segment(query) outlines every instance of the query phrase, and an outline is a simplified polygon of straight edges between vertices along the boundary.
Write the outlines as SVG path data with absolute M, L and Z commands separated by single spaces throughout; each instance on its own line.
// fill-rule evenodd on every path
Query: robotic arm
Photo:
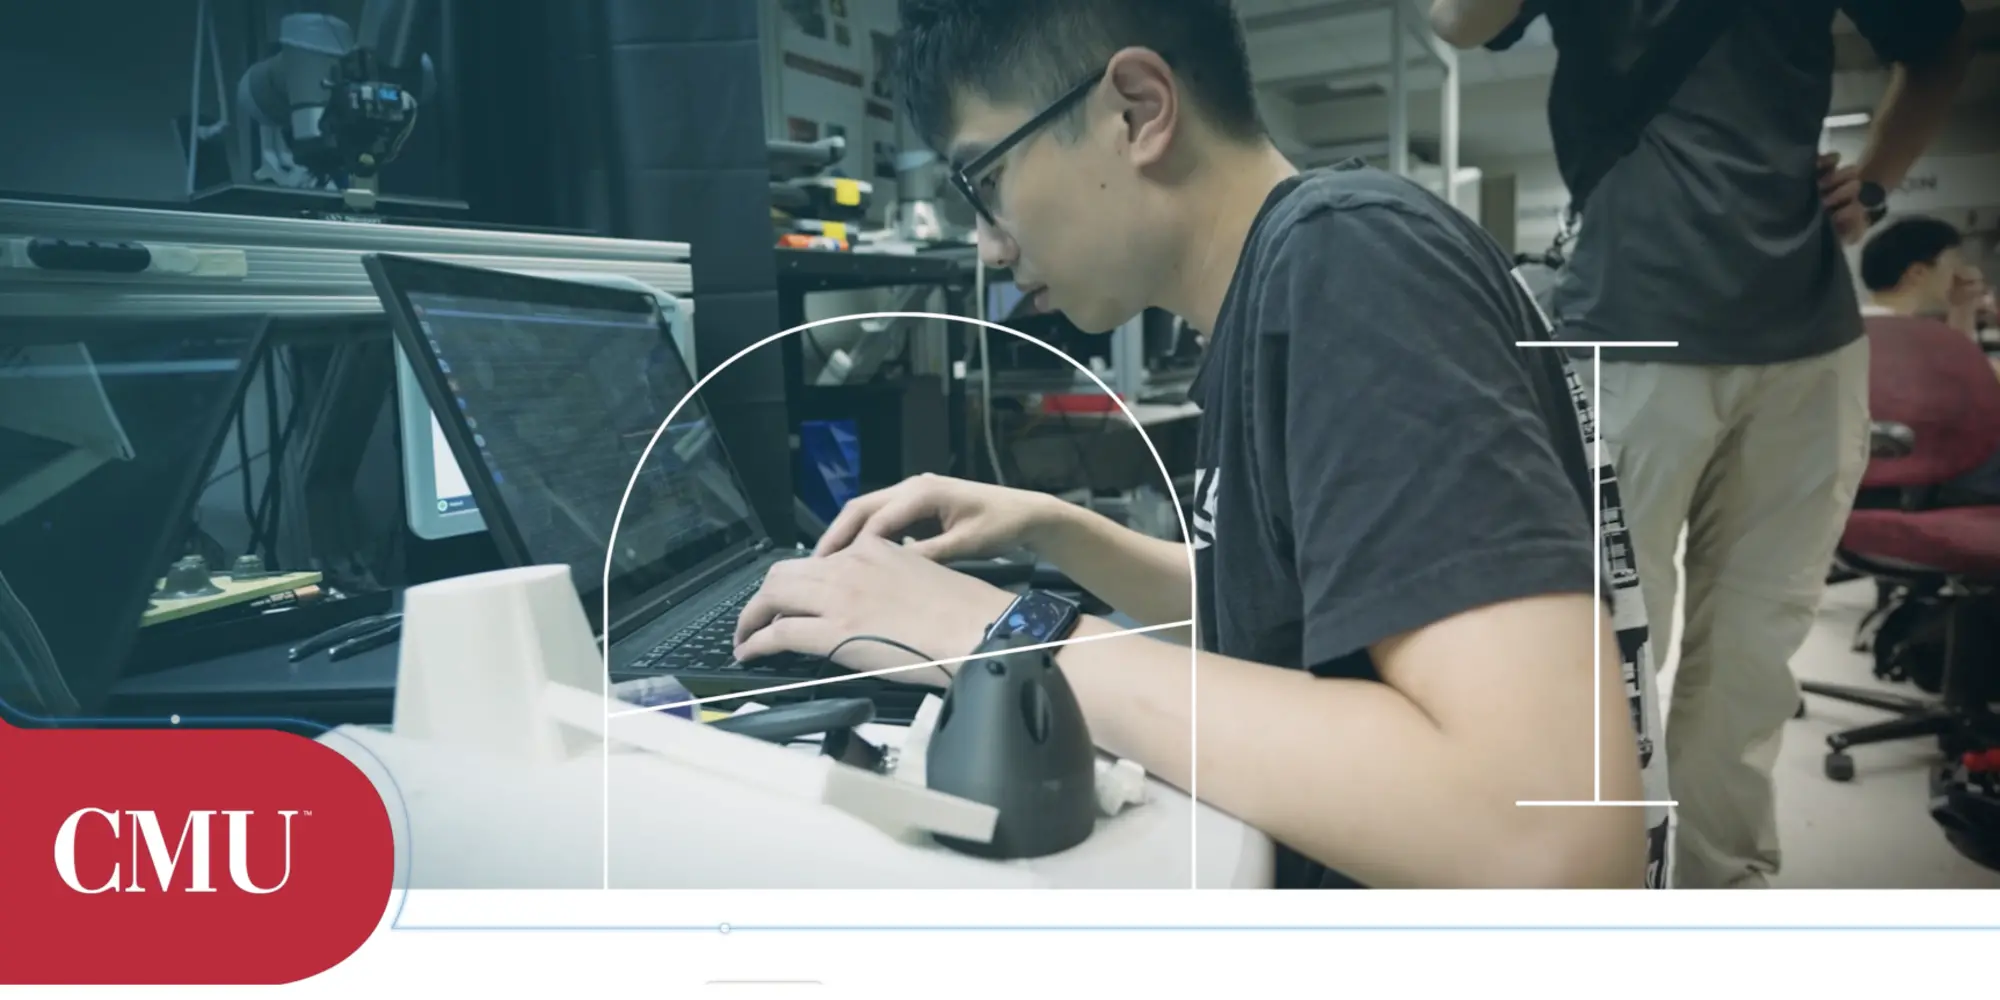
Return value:
M 247 114 L 265 128 L 259 177 L 290 187 L 317 187 L 342 190 L 349 207 L 365 211 L 374 209 L 380 170 L 397 156 L 414 127 L 421 96 L 427 100 L 436 83 L 430 57 L 415 52 L 415 31 L 422 6 L 420 0 L 365 0 L 358 30 L 328 14 L 293 14 L 281 20 L 278 53 L 252 66 L 239 83 L 238 100 Z M 412 74 L 420 76 L 415 91 L 403 81 Z

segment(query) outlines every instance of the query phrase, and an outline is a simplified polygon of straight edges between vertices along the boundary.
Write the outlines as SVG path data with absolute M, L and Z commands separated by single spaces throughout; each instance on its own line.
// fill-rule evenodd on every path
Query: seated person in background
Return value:
M 1641 808 L 1521 808 L 1521 800 L 1590 800 L 1594 751 L 1602 751 L 1602 798 L 1626 804 L 1646 795 L 1620 643 L 1595 589 L 1591 468 L 1561 358 L 1515 345 L 1541 334 L 1534 305 L 1512 277 L 1509 257 L 1468 218 L 1412 182 L 1360 166 L 1300 173 L 1273 145 L 1259 118 L 1241 28 L 1227 0 L 905 0 L 900 21 L 897 86 L 920 133 L 962 171 L 958 183 L 979 214 L 978 246 L 988 266 L 1008 268 L 1040 310 L 1060 310 L 1083 331 L 1105 332 L 1154 305 L 1204 332 L 1197 494 L 1189 545 L 1150 538 L 1047 495 L 927 475 L 849 503 L 809 558 L 777 565 L 738 621 L 738 656 L 833 652 L 846 668 L 876 671 L 913 663 L 876 635 L 942 660 L 969 654 L 1014 596 L 938 564 L 1027 546 L 1123 613 L 1148 625 L 1195 625 L 1199 649 L 1119 632 L 1111 622 L 1086 617 L 1057 656 L 1100 744 L 1185 790 L 1199 773 L 1200 798 L 1284 844 L 1273 878 L 1280 887 L 1631 887 L 1659 879 L 1666 825 L 1649 829 Z M 927 522 L 944 529 L 921 543 L 896 544 Z
M 1979 331 L 1979 313 L 1992 297 L 1980 270 L 1964 258 L 1962 233 L 1946 221 L 1926 216 L 1910 216 L 1891 223 L 1870 237 L 1861 255 L 1861 277 L 1869 292 L 1869 302 L 1864 304 L 1863 315 L 1931 316 L 1943 319 L 1949 326 L 1976 338 Z
M 1947 324 L 1969 336 L 1977 337 L 1977 313 L 1990 294 L 1978 269 L 1963 261 L 1961 233 L 1948 223 L 1931 217 L 1907 217 L 1882 228 L 1862 249 L 1860 273 L 1869 293 L 1869 301 L 1862 306 L 1865 317 L 1942 317 Z M 1977 470 L 1945 486 L 1947 491 L 1973 503 L 2000 503 L 2000 453 L 1996 453 Z M 2000 378 L 2000 359 L 1990 359 L 1996 378 Z

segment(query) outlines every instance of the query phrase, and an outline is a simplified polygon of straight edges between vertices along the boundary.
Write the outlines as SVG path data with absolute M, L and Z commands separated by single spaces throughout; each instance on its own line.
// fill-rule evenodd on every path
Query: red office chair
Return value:
M 1938 737 L 1947 761 L 1938 779 L 1972 788 L 1991 787 L 2000 775 L 2000 731 L 1990 707 L 2000 687 L 2000 505 L 1958 506 L 1945 485 L 1977 468 L 2000 448 L 2000 382 L 1979 347 L 1963 334 L 1930 319 L 1871 318 L 1872 457 L 1836 557 L 1842 567 L 1892 588 L 1874 643 L 1878 675 L 1914 683 L 1939 695 L 1936 699 L 1903 698 L 1838 685 L 1802 684 L 1805 693 L 1890 711 L 1901 718 L 1828 736 L 1825 774 L 1835 782 L 1853 780 L 1852 747 L 1924 736 Z

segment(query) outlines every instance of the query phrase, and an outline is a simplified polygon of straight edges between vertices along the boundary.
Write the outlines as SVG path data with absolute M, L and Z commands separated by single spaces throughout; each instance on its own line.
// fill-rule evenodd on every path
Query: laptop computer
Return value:
M 567 564 L 595 633 L 609 645 L 613 681 L 671 675 L 699 694 L 717 695 L 839 675 L 842 670 L 822 658 L 790 656 L 740 664 L 733 657 L 735 620 L 772 565 L 804 553 L 777 545 L 755 512 L 731 455 L 699 397 L 686 400 L 633 480 L 649 441 L 695 383 L 654 298 L 646 293 L 383 254 L 364 257 L 366 268 L 504 559 L 511 565 Z M 628 482 L 632 493 L 617 527 L 606 614 L 605 558 Z M 857 694 L 855 680 L 800 691 L 803 697 Z
M 0 316 L 0 700 L 15 714 L 41 718 L 87 716 L 101 712 L 122 675 L 156 584 L 186 547 L 199 495 L 214 481 L 213 466 L 263 347 L 267 320 L 261 317 L 140 318 Z

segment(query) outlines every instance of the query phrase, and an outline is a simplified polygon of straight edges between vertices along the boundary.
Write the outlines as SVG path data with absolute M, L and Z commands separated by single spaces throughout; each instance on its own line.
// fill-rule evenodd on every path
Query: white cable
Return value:
M 989 330 L 981 325 L 977 331 L 982 385 L 981 402 L 984 443 L 996 485 L 1006 486 L 995 438 L 992 401 L 993 397 L 992 374 L 989 353 Z M 977 257 L 975 289 L 977 301 L 976 312 L 978 318 L 987 319 L 987 302 L 984 257 Z

